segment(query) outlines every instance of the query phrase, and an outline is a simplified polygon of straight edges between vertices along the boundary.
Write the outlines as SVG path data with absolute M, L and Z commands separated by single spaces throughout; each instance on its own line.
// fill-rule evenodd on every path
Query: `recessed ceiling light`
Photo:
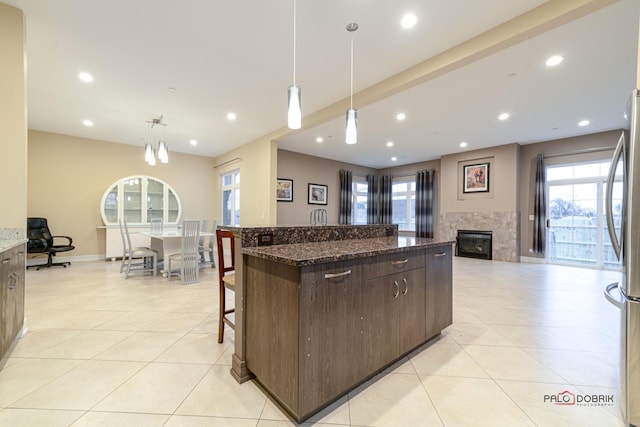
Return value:
M 559 65 L 563 60 L 564 59 L 562 56 L 558 55 L 554 55 L 554 56 L 549 57 L 546 62 L 546 66 L 551 67 Z
M 401 25 L 403 28 L 408 29 L 412 28 L 416 25 L 417 21 L 417 17 L 415 14 L 411 13 L 407 13 L 402 17 L 401 21 Z
M 590 121 L 588 120 L 582 120 L 577 124 L 582 127 L 586 126 L 590 124 Z
M 393 161 L 397 161 L 397 157 L 392 157 L 391 160 Z
M 317 143 L 321 143 L 325 140 L 321 137 L 317 137 L 316 140 Z
M 234 119 L 235 121 L 237 117 L 235 113 L 231 112 L 229 112 L 226 117 L 228 118 L 226 119 L 233 121 Z
M 91 120 L 85 119 L 86 120 L 82 120 L 84 121 L 82 122 L 84 126 L 90 127 L 94 125 L 94 124 Z
M 198 143 L 198 141 L 194 139 L 192 139 L 191 138 L 190 143 L 192 146 L 196 146 Z
M 406 114 L 404 113 L 398 113 L 396 117 L 396 118 L 398 121 L 402 121 L 406 119 Z
M 462 142 L 458 145 L 462 148 L 468 147 L 467 146 L 468 144 L 466 142 Z
M 93 79 L 92 75 L 86 72 L 82 72 L 78 74 L 78 78 L 83 81 L 89 83 L 93 81 Z
M 509 118 L 509 114 L 507 113 L 501 113 L 498 117 L 499 120 L 503 121 L 508 119 Z
M 387 147 L 393 147 L 394 145 L 395 144 L 391 141 L 388 141 L 386 144 Z

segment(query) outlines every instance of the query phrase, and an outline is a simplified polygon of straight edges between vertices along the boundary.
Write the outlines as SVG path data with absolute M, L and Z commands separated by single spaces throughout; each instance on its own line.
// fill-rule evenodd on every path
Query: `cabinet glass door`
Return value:
M 164 186 L 162 183 L 156 180 L 149 178 L 147 181 L 147 222 L 151 222 L 152 219 L 164 219 L 163 213 L 164 199 L 163 195 Z
M 123 214 L 128 223 L 142 223 L 142 180 L 137 178 L 133 178 L 125 181 L 123 188 L 123 207 L 124 209 Z
M 170 189 L 168 189 L 168 222 L 178 222 L 179 214 L 180 208 L 179 210 L 179 205 L 177 197 L 174 192 Z
M 106 196 L 103 207 L 105 216 L 108 222 L 118 223 L 118 185 L 112 187 Z

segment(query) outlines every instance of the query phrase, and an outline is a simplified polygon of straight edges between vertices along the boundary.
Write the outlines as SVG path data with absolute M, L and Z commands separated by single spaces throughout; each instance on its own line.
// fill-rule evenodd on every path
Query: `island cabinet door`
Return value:
M 413 349 L 426 341 L 426 331 L 425 324 L 427 313 L 425 308 L 426 292 L 426 278 L 425 267 L 417 269 L 411 270 L 401 274 L 401 278 L 399 282 L 400 288 L 400 293 L 398 299 L 400 306 L 399 313 L 399 353 L 403 354 Z
M 426 258 L 427 280 L 427 293 L 426 297 L 427 315 L 427 320 L 426 327 L 427 338 L 431 338 L 441 333 L 442 330 L 452 324 L 452 246 L 443 246 L 445 247 L 428 248 Z
M 402 355 L 425 342 L 426 335 L 425 324 L 426 317 L 425 304 L 425 267 L 368 280 L 365 284 L 360 301 L 360 330 L 361 334 L 359 342 L 361 357 L 367 372 L 372 372 L 389 364 Z
M 359 381 L 359 370 L 358 355 L 354 343 L 358 334 L 355 310 L 361 274 L 361 266 L 354 262 L 337 262 L 302 268 L 300 295 L 300 327 L 299 331 L 300 351 L 300 415 L 305 415 L 330 400 L 343 394 Z

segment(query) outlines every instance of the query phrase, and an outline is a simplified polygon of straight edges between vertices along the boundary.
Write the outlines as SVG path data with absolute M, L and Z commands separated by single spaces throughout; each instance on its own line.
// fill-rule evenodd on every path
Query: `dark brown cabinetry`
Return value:
M 6 250 L 0 253 L 0 358 L 4 355 L 22 328 L 24 321 L 24 299 L 25 245 L 19 245 L 19 246 Z
M 453 301 L 452 292 L 452 246 L 442 246 L 444 247 L 428 248 L 426 252 L 426 269 L 428 273 L 426 281 L 426 311 L 428 314 L 426 318 L 426 337 L 430 338 L 440 333 L 443 329 L 452 324 L 452 305 Z
M 430 338 L 426 327 L 447 326 L 443 322 L 451 311 L 451 272 L 446 276 L 446 262 L 428 260 L 425 247 L 393 254 L 298 267 L 253 256 L 245 256 L 244 265 L 246 313 L 246 366 L 267 391 L 298 421 L 305 419 Z M 445 245 L 433 254 L 448 253 L 450 261 L 451 245 Z M 446 290 L 439 290 L 441 278 L 445 278 Z M 428 270 L 433 267 L 442 268 L 442 272 L 435 274 Z M 436 301 L 441 295 L 450 295 L 444 302 Z

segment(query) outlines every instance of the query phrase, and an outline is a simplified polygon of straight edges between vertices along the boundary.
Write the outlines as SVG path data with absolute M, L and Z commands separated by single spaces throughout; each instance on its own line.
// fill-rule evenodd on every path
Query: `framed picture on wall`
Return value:
M 282 179 L 278 178 L 276 182 L 276 195 L 277 201 L 289 202 L 293 201 L 293 179 Z
M 325 185 L 308 183 L 308 204 L 327 205 L 327 201 L 328 187 Z
M 481 164 L 465 165 L 463 170 L 464 180 L 463 189 L 464 193 L 487 192 L 489 191 L 489 163 L 479 163 Z

